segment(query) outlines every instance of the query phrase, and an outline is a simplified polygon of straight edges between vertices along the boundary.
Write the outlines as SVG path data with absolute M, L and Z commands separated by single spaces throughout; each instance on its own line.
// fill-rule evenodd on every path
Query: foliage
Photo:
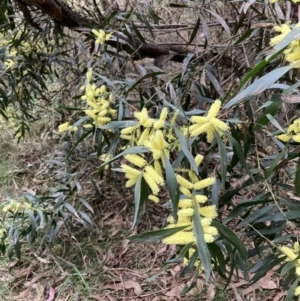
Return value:
M 150 202 L 161 204 L 164 192 L 168 191 L 170 214 L 163 229 L 128 237 L 136 241 L 161 241 L 166 244 L 179 244 L 177 259 L 183 261 L 185 273 L 195 268 L 196 273 L 204 273 L 207 281 L 213 268 L 229 284 L 234 271 L 242 271 L 246 278 L 253 273 L 250 283 L 255 283 L 269 270 L 281 264 L 280 272 L 282 277 L 288 274 L 285 287 L 290 289 L 286 301 L 299 294 L 298 233 L 292 230 L 299 224 L 300 212 L 298 203 L 299 191 L 299 119 L 293 117 L 298 102 L 299 24 L 281 22 L 297 7 L 292 3 L 263 3 L 256 1 L 241 4 L 228 0 L 231 10 L 221 2 L 208 1 L 164 3 L 165 13 L 160 8 L 159 2 L 130 5 L 114 9 L 98 8 L 96 1 L 85 3 L 93 8 L 91 14 L 77 3 L 71 3 L 86 21 L 77 24 L 70 13 L 69 20 L 80 26 L 53 23 L 49 16 L 31 8 L 31 22 L 19 16 L 15 1 L 4 1 L 0 22 L 1 46 L 0 112 L 6 126 L 10 121 L 18 139 L 24 137 L 29 123 L 43 116 L 43 111 L 50 103 L 57 111 L 56 127 L 62 135 L 61 142 L 71 140 L 73 145 L 64 159 L 68 162 L 82 143 L 90 143 L 99 158 L 98 175 L 107 170 L 124 175 L 126 188 L 135 190 L 133 200 L 135 207 L 133 227 L 138 226 L 144 208 Z M 9 250 L 14 249 L 20 257 L 20 237 L 26 237 L 31 244 L 40 232 L 42 241 L 52 242 L 63 224 L 71 233 L 74 220 L 91 230 L 92 222 L 90 215 L 70 204 L 76 186 L 66 184 L 45 196 L 25 196 L 25 201 L 10 201 L 3 207 L 2 252 L 10 238 Z M 168 11 L 172 15 L 173 25 L 166 22 Z M 93 213 L 87 202 L 82 200 L 81 205 Z M 67 13 L 69 8 L 63 4 L 62 11 Z M 170 43 L 164 41 L 169 35 Z M 66 174 L 67 182 L 72 178 Z M 16 126 L 15 119 L 21 124 Z

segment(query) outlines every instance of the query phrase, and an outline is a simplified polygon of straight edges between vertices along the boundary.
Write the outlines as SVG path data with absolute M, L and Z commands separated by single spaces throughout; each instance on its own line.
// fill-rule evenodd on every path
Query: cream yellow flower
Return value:
M 151 200 L 156 203 L 159 203 L 159 198 L 153 195 L 149 195 L 148 199 L 149 197 L 149 200 Z
M 102 30 L 96 31 L 98 30 L 93 29 L 92 32 L 96 37 L 96 43 L 101 45 L 105 43 L 105 41 L 109 40 L 110 39 L 112 35 L 111 34 L 107 34 Z
M 281 134 L 276 136 L 278 139 L 284 142 L 290 142 L 288 141 L 293 140 L 296 142 L 300 142 L 300 118 L 299 118 L 295 120 L 294 121 L 289 127 L 286 134 Z
M 140 156 L 136 154 L 128 154 L 124 156 L 125 159 L 131 163 L 137 166 L 138 167 L 144 167 L 147 163 L 147 161 L 143 158 Z
M 191 120 L 194 124 L 189 127 L 188 129 L 192 136 L 197 136 L 203 133 L 207 133 L 207 140 L 210 144 L 213 141 L 214 135 L 217 131 L 218 135 L 223 136 L 223 131 L 227 131 L 229 130 L 229 126 L 225 123 L 216 117 L 219 111 L 221 106 L 221 102 L 220 100 L 216 100 L 212 105 L 208 112 L 206 116 L 193 116 L 192 115 Z
M 159 120 L 154 123 L 154 129 L 160 129 L 164 127 L 164 123 L 166 120 L 168 114 L 168 110 L 167 108 L 163 108 L 161 113 L 160 116 Z
M 58 129 L 60 133 L 62 133 L 68 131 L 72 131 L 76 132 L 78 129 L 79 128 L 70 125 L 69 122 L 66 122 L 64 123 L 60 125 L 59 125 Z
M 135 112 L 134 115 L 139 121 L 139 124 L 147 128 L 151 127 L 152 126 L 154 122 L 153 119 L 149 118 L 147 109 L 145 108 L 143 108 L 142 111 L 139 112 Z

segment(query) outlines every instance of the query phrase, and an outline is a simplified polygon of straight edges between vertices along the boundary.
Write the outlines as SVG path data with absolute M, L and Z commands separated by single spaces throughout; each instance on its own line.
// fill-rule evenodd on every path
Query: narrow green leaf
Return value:
M 274 208 L 273 206 L 267 206 L 257 210 L 256 210 L 251 214 L 246 217 L 243 221 L 236 226 L 237 229 L 247 225 L 253 222 L 258 219 L 262 216 L 268 213 L 270 214 Z
M 222 26 L 228 35 L 230 39 L 231 36 L 231 32 L 229 27 L 226 22 L 221 16 L 214 12 L 209 10 L 205 10 L 207 11 L 213 15 L 218 21 Z
M 250 282 L 249 285 L 253 285 L 255 283 L 264 276 L 269 271 L 274 267 L 280 263 L 284 260 L 284 257 L 279 257 L 281 258 L 276 258 L 273 260 L 266 263 L 262 268 L 257 271 L 253 277 L 252 277 Z
M 271 115 L 270 114 L 266 114 L 266 116 L 275 127 L 282 132 L 284 132 L 283 128 L 281 126 L 277 120 Z
M 233 106 L 238 104 L 239 103 L 243 100 L 252 96 L 255 96 L 260 94 L 270 87 L 281 77 L 287 72 L 293 68 L 293 67 L 294 66 L 291 65 L 279 68 L 278 68 L 272 71 L 255 81 L 249 86 L 233 98 L 224 106 L 224 109 L 228 109 Z
M 179 188 L 175 174 L 172 166 L 170 163 L 168 158 L 164 152 L 164 161 L 165 165 L 166 177 L 167 185 L 172 203 L 173 209 L 173 215 L 175 222 L 177 221 L 178 217 L 177 215 L 179 198 L 180 198 Z
M 132 227 L 132 230 L 135 227 L 137 220 L 140 207 L 141 195 L 141 185 L 143 174 L 142 172 L 141 172 L 135 185 L 134 193 L 135 203 L 135 208 L 134 219 Z
M 132 90 L 138 85 L 144 81 L 145 79 L 150 78 L 154 78 L 159 75 L 162 74 L 164 74 L 164 72 L 151 72 L 153 73 L 149 73 L 145 75 L 140 78 L 132 85 L 130 87 L 126 92 L 128 93 Z
M 232 137 L 228 132 L 224 132 L 224 134 L 228 137 L 231 142 L 233 146 L 234 153 L 236 153 L 239 158 L 240 162 L 244 168 L 245 170 L 253 181 L 254 181 L 250 170 L 248 166 L 242 150 L 241 146 L 237 141 L 237 140 Z
M 180 145 L 183 152 L 188 160 L 190 164 L 190 166 L 195 172 L 198 176 L 198 168 L 196 164 L 195 160 L 191 153 L 190 153 L 188 144 L 185 138 L 180 129 L 176 128 L 174 128 L 176 134 L 179 140 Z
M 281 270 L 280 274 L 280 278 L 282 278 L 283 277 L 293 269 L 295 268 L 296 264 L 296 260 L 295 260 L 285 263 Z
M 267 180 L 269 177 L 273 172 L 277 166 L 278 164 L 283 158 L 286 154 L 288 146 L 288 143 L 287 143 L 282 151 L 276 158 L 272 163 L 270 167 L 268 168 L 264 174 L 265 179 Z
M 217 228 L 219 233 L 221 237 L 230 242 L 237 250 L 240 254 L 243 259 L 246 260 L 248 255 L 247 256 L 247 251 L 244 245 L 236 235 L 235 233 L 234 233 L 229 229 L 225 226 L 218 222 L 214 220 L 213 220 L 211 225 Z
M 128 239 L 134 242 L 148 243 L 152 243 L 161 241 L 161 240 L 178 232 L 186 228 L 188 226 L 182 226 L 180 227 L 166 229 L 155 231 L 151 231 L 149 232 L 136 235 L 127 237 L 127 239 Z
M 264 111 L 260 117 L 255 125 L 253 130 L 255 131 L 260 129 L 267 124 L 268 124 L 269 120 L 269 118 L 265 115 L 269 114 L 273 116 L 279 111 L 282 105 L 282 100 L 280 96 L 275 94 L 276 95 L 272 95 L 272 102 Z
M 73 206 L 69 203 L 68 202 L 64 202 L 64 207 L 72 214 L 76 216 L 78 216 L 76 211 Z
M 211 39 L 211 36 L 208 24 L 207 24 L 206 20 L 202 14 L 200 13 L 199 12 L 199 17 L 201 22 L 202 28 L 202 30 L 205 36 L 208 41 Z
M 290 211 L 284 212 L 284 216 L 282 213 L 279 213 L 272 215 L 267 216 L 259 219 L 254 222 L 255 223 L 257 223 L 269 221 L 282 221 L 287 220 L 300 219 L 300 211 L 298 210 L 294 210 L 296 211 Z
M 222 87 L 219 82 L 215 76 L 212 71 L 212 69 L 210 65 L 206 64 L 205 68 L 206 72 L 207 75 L 210 81 L 216 90 L 219 94 L 220 95 L 224 94 L 223 93 Z
M 234 45 L 238 45 L 239 44 L 249 37 L 253 31 L 255 29 L 250 28 L 246 30 L 240 38 L 238 38 L 238 39 L 234 44 Z
M 146 41 L 138 29 L 135 25 L 134 22 L 131 22 L 131 26 L 132 26 L 136 34 L 140 41 L 144 44 L 146 44 Z
M 298 285 L 299 279 L 298 277 L 297 277 L 292 286 L 291 286 L 289 291 L 288 292 L 284 301 L 292 301 L 294 297 L 295 291 Z
M 261 204 L 269 203 L 271 201 L 267 199 L 268 193 L 263 193 L 261 194 L 260 194 L 250 201 L 244 201 L 236 206 L 232 209 L 229 215 L 223 222 L 225 224 L 226 224 L 238 216 L 239 216 L 249 207 L 255 206 Z
M 226 149 L 224 143 L 222 139 L 216 131 L 217 144 L 218 143 L 220 154 L 221 175 L 221 181 L 223 189 L 225 189 L 225 185 L 227 173 L 228 159 Z
M 183 61 L 182 66 L 181 76 L 181 80 L 182 80 L 187 69 L 187 67 L 189 63 L 193 57 L 194 55 L 193 53 L 189 53 Z
M 94 223 L 90 217 L 89 215 L 84 212 L 79 210 L 78 212 L 82 217 L 82 219 L 86 221 L 88 226 L 92 226 L 94 225 Z M 92 227 L 88 227 L 90 228 Z
M 114 121 L 112 122 L 111 122 L 101 127 L 101 129 L 112 129 L 125 128 L 137 125 L 138 123 L 138 121 Z
M 193 224 L 193 228 L 196 239 L 196 243 L 198 252 L 200 259 L 200 261 L 204 268 L 205 276 L 206 281 L 208 281 L 210 277 L 211 273 L 211 260 L 209 251 L 206 242 L 204 238 L 204 233 L 201 222 L 201 218 L 200 214 L 198 210 L 198 204 L 195 200 L 194 203 L 194 207 Z
M 300 196 L 300 159 L 298 159 L 297 164 L 295 176 L 295 194 L 298 196 Z
M 70 150 L 67 155 L 66 160 L 68 159 L 71 154 L 72 154 L 75 149 L 79 144 L 81 142 L 88 136 L 93 132 L 93 129 L 90 129 L 88 130 L 78 139 L 74 145 Z
M 200 18 L 198 18 L 193 30 L 190 37 L 188 44 L 191 44 L 196 36 L 197 33 L 200 26 Z

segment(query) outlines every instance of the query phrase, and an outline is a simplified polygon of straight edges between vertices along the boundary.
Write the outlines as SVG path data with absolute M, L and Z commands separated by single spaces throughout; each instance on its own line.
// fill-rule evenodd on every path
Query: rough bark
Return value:
M 60 0 L 17 0 L 24 3 L 29 6 L 34 7 L 40 10 L 45 14 L 49 16 L 56 22 L 60 25 L 71 29 L 77 31 L 81 31 L 81 28 L 86 27 L 90 28 L 97 27 L 97 24 L 92 20 L 82 16 L 78 13 L 74 11 L 66 4 Z M 138 60 L 144 58 L 153 58 L 157 61 L 163 62 L 163 57 L 165 61 L 169 60 L 178 62 L 182 62 L 188 52 L 179 47 L 170 47 L 153 44 L 141 44 L 137 42 L 136 44 L 139 45 L 138 49 L 133 50 L 126 42 L 110 40 L 106 42 L 112 46 L 125 51 L 131 55 L 132 60 Z M 166 56 L 169 58 L 166 60 Z

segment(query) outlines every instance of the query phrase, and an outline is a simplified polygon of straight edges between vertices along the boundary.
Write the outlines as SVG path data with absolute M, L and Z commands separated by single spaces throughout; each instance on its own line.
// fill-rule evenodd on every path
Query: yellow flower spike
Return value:
M 153 195 L 149 195 L 148 199 L 149 197 L 149 200 L 151 200 L 156 203 L 159 203 L 159 198 Z
M 288 142 L 292 137 L 291 135 L 286 134 L 283 134 L 275 136 L 280 140 L 284 142 Z
M 90 68 L 87 73 L 86 75 L 88 83 L 89 82 L 92 80 L 92 76 L 93 72 L 92 68 Z
M 229 130 L 229 126 L 224 122 L 217 118 L 216 117 L 219 111 L 221 106 L 221 102 L 220 100 L 216 100 L 211 106 L 206 116 L 193 116 L 192 115 L 191 120 L 194 124 L 190 126 L 188 130 L 191 134 L 193 136 L 197 136 L 203 133 L 207 133 L 207 140 L 210 144 L 213 140 L 215 132 L 216 132 L 220 135 L 222 135 L 222 131 L 226 131 Z
M 121 138 L 125 140 L 131 140 L 132 138 L 132 136 L 128 135 L 122 135 L 121 133 L 120 138 Z
M 143 176 L 146 182 L 151 190 L 153 195 L 156 196 L 159 192 L 159 187 L 153 178 L 149 173 L 145 172 L 144 171 Z
M 179 185 L 187 189 L 193 189 L 193 187 L 194 185 L 190 182 L 181 176 L 180 175 L 176 174 L 176 178 Z
M 206 118 L 211 119 L 211 118 L 215 118 L 217 115 L 221 107 L 221 103 L 222 104 L 220 100 L 216 100 L 211 106 L 207 114 Z
M 154 123 L 154 129 L 159 129 L 164 127 L 164 123 L 166 120 L 168 114 L 168 110 L 167 108 L 163 108 L 161 112 L 159 120 Z
M 205 188 L 214 184 L 215 182 L 215 178 L 213 177 L 209 177 L 194 184 L 194 188 L 195 190 L 199 190 Z
M 121 167 L 125 173 L 125 176 L 130 179 L 132 178 L 136 178 L 137 179 L 141 173 L 142 172 L 138 170 L 131 167 L 127 165 L 123 164 L 122 166 L 121 164 Z
M 146 174 L 147 172 L 153 179 L 156 183 L 162 186 L 163 184 L 164 186 L 164 180 L 156 171 L 153 167 L 154 166 L 149 165 L 145 167 Z
M 206 196 L 202 195 L 195 195 L 195 198 L 198 203 L 203 203 L 207 202 L 208 198 Z
M 200 154 L 197 154 L 195 158 L 194 157 L 197 166 L 199 166 L 202 162 L 204 158 L 204 156 Z
M 298 286 L 295 291 L 295 294 L 293 295 L 298 296 L 300 295 L 300 286 Z
M 165 141 L 163 133 L 161 130 L 157 130 L 154 135 L 153 137 L 150 137 L 152 145 L 153 148 L 158 150 L 162 150 L 168 146 L 168 143 Z
M 276 31 L 282 33 L 275 37 L 270 40 L 270 46 L 274 46 L 280 42 L 291 30 L 290 26 L 286 23 L 279 26 L 275 26 L 274 29 Z
M 193 216 L 194 212 L 194 209 L 190 208 L 186 208 L 184 209 L 180 209 L 178 212 L 178 217 L 184 217 L 182 216 L 189 217 Z
M 188 189 L 181 186 L 180 185 L 179 189 L 182 193 L 183 194 L 187 197 L 192 197 L 192 193 Z
M 299 277 L 300 275 L 300 267 L 298 267 L 300 266 L 296 267 L 296 273 Z
M 150 133 L 150 129 L 148 128 L 144 130 L 139 139 L 137 143 L 137 145 L 144 145 L 145 141 L 147 141 L 149 139 Z
M 121 130 L 121 135 L 125 135 L 132 134 L 134 130 L 135 131 L 137 128 L 137 126 L 130 126 L 132 127 L 128 127 Z
M 213 235 L 209 234 L 204 234 L 204 239 L 206 243 L 210 243 L 214 242 L 215 239 Z
M 130 187 L 136 184 L 136 183 L 138 179 L 138 177 L 136 178 L 132 178 L 127 181 L 125 185 L 125 186 L 129 188 Z
M 203 230 L 205 234 L 210 234 L 208 235 L 216 236 L 218 235 L 218 231 L 215 227 L 211 226 L 206 226 L 202 228 L 204 229 Z
M 104 94 L 108 91 L 106 91 L 106 86 L 104 85 L 103 84 L 100 88 L 100 92 L 99 90 L 100 94 Z
M 159 161 L 160 160 L 154 160 L 154 168 L 157 173 L 162 177 L 163 175 L 161 165 Z
M 58 131 L 61 133 L 68 131 L 70 127 L 69 122 L 66 122 L 64 123 L 60 125 L 59 124 Z
M 218 214 L 217 213 L 216 206 L 214 205 L 209 205 L 211 206 L 207 206 L 201 207 L 199 209 L 199 213 L 203 216 L 214 219 L 215 218 L 216 218 Z
M 188 174 L 189 172 L 189 175 L 190 181 L 195 183 L 199 181 L 198 177 L 197 176 L 193 170 L 189 170 Z
M 178 205 L 179 208 L 191 208 L 193 205 L 193 200 L 191 199 L 180 199 Z
M 210 218 L 205 217 L 201 219 L 201 224 L 203 228 L 206 227 L 210 226 L 212 221 L 212 219 Z
M 143 158 L 140 156 L 136 154 L 128 154 L 124 156 L 125 159 L 131 163 L 139 167 L 144 167 L 147 163 L 147 161 Z
M 294 251 L 295 253 L 299 253 L 299 242 L 298 241 L 294 243 Z
M 173 115 L 173 116 L 170 122 L 171 126 L 174 127 L 176 122 L 177 116 L 178 118 L 179 110 L 178 110 L 174 112 Z
M 147 128 L 151 127 L 153 123 L 153 121 L 152 119 L 148 117 L 148 112 L 146 108 L 143 108 L 141 112 L 135 112 L 134 115 L 139 121 L 140 125 L 141 125 Z
M 111 34 L 107 34 L 102 30 L 96 31 L 98 30 L 93 29 L 92 32 L 96 37 L 96 43 L 101 45 L 105 43 L 105 41 L 109 40 L 111 38 Z
M 287 256 L 286 261 L 292 261 L 296 259 L 298 255 L 294 253 L 292 249 L 288 247 L 284 246 L 283 246 L 279 248 L 283 254 L 284 253 Z
M 172 244 L 185 245 L 191 242 L 195 242 L 195 237 L 193 233 L 194 232 L 190 232 L 180 231 L 176 233 L 163 239 L 162 242 L 165 244 Z

